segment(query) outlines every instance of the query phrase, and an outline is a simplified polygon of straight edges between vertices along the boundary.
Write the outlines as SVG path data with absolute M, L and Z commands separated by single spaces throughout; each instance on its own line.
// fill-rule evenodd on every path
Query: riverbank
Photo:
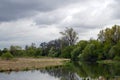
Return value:
M 65 59 L 55 58 L 16 58 L 12 60 L 4 60 L 0 59 L 0 71 L 16 71 L 23 70 L 38 69 L 45 68 L 49 67 L 60 66 L 64 64 L 64 62 L 69 61 L 69 59 Z
M 97 63 L 106 64 L 110 64 L 119 63 L 120 65 L 120 62 L 119 61 L 111 60 L 104 60 L 100 61 L 97 61 Z

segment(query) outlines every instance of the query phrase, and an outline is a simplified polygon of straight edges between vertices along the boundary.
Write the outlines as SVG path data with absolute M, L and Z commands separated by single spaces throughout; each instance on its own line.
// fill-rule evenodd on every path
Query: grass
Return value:
M 96 61 L 99 63 L 105 64 L 109 64 L 120 63 L 119 61 L 111 60 L 104 60 L 100 61 Z
M 39 69 L 43 68 L 50 67 L 60 66 L 64 64 L 64 62 L 69 61 L 69 59 L 65 59 L 53 58 L 14 58 L 16 59 L 8 60 L 4 60 L 0 59 L 0 71 L 13 71 L 26 70 L 35 69 Z

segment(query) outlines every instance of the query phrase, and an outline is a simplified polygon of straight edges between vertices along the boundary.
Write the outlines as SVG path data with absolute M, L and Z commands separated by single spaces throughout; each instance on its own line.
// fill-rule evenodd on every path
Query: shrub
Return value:
M 119 56 L 119 52 L 120 52 L 119 46 L 116 45 L 112 47 L 109 52 L 109 57 L 112 58 L 116 56 Z
M 82 52 L 83 53 L 79 55 L 79 59 L 83 61 L 92 61 L 92 62 L 97 60 L 98 55 L 97 54 L 95 51 L 96 47 L 94 44 L 88 44 Z
M 53 57 L 55 57 L 57 53 L 55 51 L 54 47 L 50 47 L 52 48 L 49 50 L 49 52 L 48 56 Z
M 71 59 L 75 61 L 76 60 L 78 60 L 78 55 L 80 54 L 81 50 L 81 48 L 77 47 L 79 48 L 75 48 L 71 53 Z
M 82 55 L 82 50 L 84 50 L 84 49 L 87 45 L 88 42 L 83 40 L 79 41 L 81 42 L 78 42 L 76 46 L 78 47 L 74 48 L 72 52 L 71 53 L 71 59 L 74 61 L 78 60 L 78 57 L 81 53 Z
M 119 61 L 120 61 L 120 57 L 118 56 L 116 56 L 115 55 L 114 60 Z
M 7 53 L 3 53 L 1 57 L 2 59 L 9 60 L 13 58 L 13 55 L 9 52 L 5 52 Z
M 74 47 L 75 46 L 67 46 L 69 47 L 65 47 L 62 51 L 62 55 L 61 53 L 60 57 L 67 58 L 71 58 L 71 52 L 73 51 Z

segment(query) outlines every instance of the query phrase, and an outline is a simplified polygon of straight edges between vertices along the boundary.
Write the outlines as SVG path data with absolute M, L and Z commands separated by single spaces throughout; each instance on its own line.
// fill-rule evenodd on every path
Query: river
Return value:
M 69 63 L 65 66 L 59 67 L 50 68 L 38 70 L 34 70 L 22 71 L 18 71 L 4 72 L 0 72 L 0 80 L 120 80 L 120 64 L 116 63 L 117 64 L 105 64 L 89 63 L 85 63 L 77 62 L 75 63 Z

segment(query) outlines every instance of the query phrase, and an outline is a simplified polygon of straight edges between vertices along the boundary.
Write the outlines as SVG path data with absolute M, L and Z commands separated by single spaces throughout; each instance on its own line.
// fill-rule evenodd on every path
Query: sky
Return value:
M 59 32 L 64 31 L 66 27 L 72 28 L 77 32 L 79 36 L 79 40 L 88 40 L 91 38 L 97 39 L 97 35 L 101 29 L 105 29 L 106 27 L 110 27 L 116 24 L 120 25 L 120 10 L 119 3 L 120 5 L 120 0 L 0 0 L 0 48 L 4 48 L 7 47 L 7 48 L 11 45 L 18 45 L 24 47 L 25 45 L 29 45 L 34 42 L 35 43 L 38 45 L 42 42 L 48 42 L 48 41 L 60 38 L 61 36 Z

